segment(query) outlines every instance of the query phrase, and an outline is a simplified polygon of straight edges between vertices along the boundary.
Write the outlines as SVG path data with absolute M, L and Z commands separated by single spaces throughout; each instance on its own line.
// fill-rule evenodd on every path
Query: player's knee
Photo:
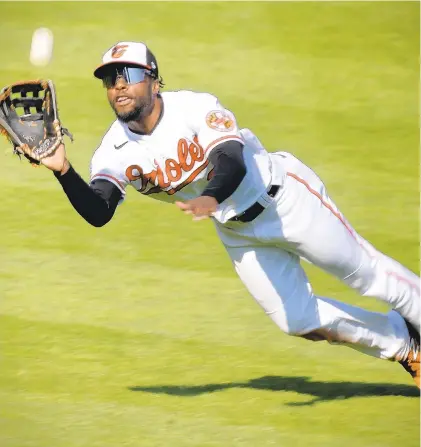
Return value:
M 271 312 L 266 312 L 270 317 L 281 330 L 286 334 L 292 336 L 300 336 L 309 332 L 314 325 L 314 314 L 312 310 L 312 306 L 308 306 L 308 310 L 299 312 L 295 309 L 288 309 L 283 307 Z
M 278 326 L 284 333 L 290 336 L 302 336 L 302 334 L 306 332 L 306 330 L 307 324 L 306 324 L 302 321 L 289 321 L 285 320 L 281 322 L 277 322 Z
M 282 329 L 287 335 L 304 338 L 311 341 L 316 341 L 329 340 L 330 338 L 328 331 L 323 328 L 313 329 L 314 326 L 310 320 L 303 320 L 291 322 Z
M 310 330 L 311 323 L 303 321 L 296 321 L 285 325 L 281 328 L 287 335 L 304 338 L 311 341 L 332 341 L 332 336 L 329 331 L 324 328 L 314 329 Z

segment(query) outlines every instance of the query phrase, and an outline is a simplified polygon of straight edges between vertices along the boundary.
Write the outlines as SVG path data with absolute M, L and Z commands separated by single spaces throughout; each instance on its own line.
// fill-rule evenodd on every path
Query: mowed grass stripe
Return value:
M 235 320 L 228 318 L 222 322 L 228 325 L 221 338 L 216 335 L 217 329 L 224 330 L 216 325 L 209 326 L 209 320 L 203 319 L 204 328 L 213 327 L 215 333 L 209 332 L 207 337 L 195 331 L 179 331 L 179 326 L 161 328 L 159 321 L 157 329 L 144 323 L 135 330 L 131 327 L 113 327 L 92 323 L 39 320 L 3 315 L 1 319 L 4 333 L 4 354 L 8 361 L 4 369 L 14 373 L 8 378 L 13 382 L 15 372 L 29 360 L 54 370 L 53 375 L 69 368 L 68 363 L 75 362 L 71 370 L 79 371 L 78 376 L 90 377 L 90 368 L 81 368 L 78 362 L 98 362 L 98 369 L 129 368 L 124 374 L 132 374 L 129 359 L 134 358 L 142 372 L 145 367 L 155 375 L 161 368 L 163 376 L 170 379 L 195 380 L 208 375 L 217 377 L 221 374 L 234 380 L 249 380 L 261 376 L 273 375 L 307 377 L 311 380 L 325 381 L 325 369 L 332 369 L 328 375 L 332 381 L 356 382 L 355 387 L 364 382 L 383 385 L 386 389 L 379 394 L 394 394 L 393 387 L 388 391 L 386 383 L 413 384 L 398 364 L 377 361 L 369 357 L 362 357 L 357 353 L 343 347 L 331 347 L 326 343 L 309 344 L 299 338 L 289 338 L 268 326 L 267 332 L 253 326 L 238 328 L 228 326 Z M 359 395 L 357 387 L 350 395 Z M 236 337 L 235 330 L 243 330 Z M 45 374 L 40 370 L 40 381 Z M 337 368 L 346 362 L 346 368 Z M 25 336 L 29 336 L 29 341 L 24 342 Z M 352 362 L 359 357 L 360 362 Z M 107 354 L 113 359 L 106 359 Z
M 217 416 L 211 417 L 206 411 L 206 407 L 199 411 L 183 415 L 176 410 L 165 412 L 162 406 L 144 406 L 91 401 L 83 398 L 72 401 L 66 396 L 58 396 L 52 397 L 41 394 L 15 394 L 20 404 L 16 411 L 17 418 L 10 417 L 0 435 L 1 447 L 40 447 L 38 439 L 43 439 L 47 443 L 56 447 L 113 447 L 117 445 L 132 445 L 148 447 L 165 447 L 169 445 L 193 446 L 197 447 L 229 445 L 235 447 L 250 445 L 296 445 L 304 440 L 311 447 L 323 447 L 329 440 L 329 436 L 318 435 L 316 438 L 296 421 L 296 431 L 291 433 L 282 430 L 278 431 L 267 425 L 261 424 L 257 426 L 225 421 Z M 353 446 L 352 442 L 359 438 L 352 434 L 341 434 L 341 441 L 346 446 Z M 359 444 L 368 447 L 381 447 L 381 443 L 367 444 Z M 7 401 L 10 396 L 6 393 L 0 393 L 2 400 Z M 25 420 L 25 431 L 20 430 L 21 420 Z M 245 407 L 239 405 L 237 410 L 240 415 Z M 247 404 L 253 406 L 253 398 Z M 394 445 L 386 443 L 382 446 Z
M 313 54 L 323 56 L 339 56 L 346 54 L 349 59 L 354 59 L 388 63 L 392 60 L 400 64 L 406 62 L 408 55 L 415 50 L 417 44 L 415 40 L 402 39 L 402 36 L 410 36 L 418 31 L 418 17 L 419 5 L 415 2 L 405 2 L 405 6 L 397 2 L 373 3 L 367 2 L 357 6 L 345 3 L 322 4 L 252 3 L 239 5 L 231 4 L 202 4 L 192 6 L 187 3 L 166 4 L 166 2 L 151 4 L 146 8 L 127 3 L 122 7 L 118 4 L 99 3 L 95 5 L 85 4 L 84 9 L 87 13 L 81 17 L 78 11 L 80 7 L 63 3 L 57 4 L 56 10 L 60 17 L 60 24 L 55 24 L 56 34 L 73 50 L 80 52 L 79 58 L 87 57 L 90 50 L 83 40 L 75 39 L 69 40 L 65 30 L 73 27 L 74 22 L 78 22 L 78 33 L 83 36 L 104 29 L 108 30 L 107 37 L 116 41 L 121 37 L 121 30 L 114 27 L 115 23 L 125 21 L 125 31 L 128 41 L 142 34 L 162 50 L 174 55 L 174 49 L 178 49 L 178 54 L 183 54 L 176 41 L 188 40 L 190 47 L 195 44 L 210 45 L 210 41 L 217 44 L 221 39 L 228 47 L 251 49 L 282 48 L 295 54 Z M 15 11 L 19 6 L 4 4 L 2 9 L 7 17 L 4 26 L 19 34 L 30 34 L 30 30 L 24 26 Z M 33 22 L 41 21 L 45 16 L 44 12 L 33 8 Z M 232 22 L 247 24 L 247 27 L 239 27 L 232 33 Z M 186 18 L 174 27 L 173 16 Z M 160 17 L 160 32 L 156 33 L 155 18 Z M 213 39 L 201 30 L 214 30 Z M 88 42 L 94 47 L 100 47 L 101 41 L 94 41 Z M 392 39 L 396 40 L 392 48 L 386 48 Z M 25 45 L 20 38 L 14 45 Z M 178 65 L 183 66 L 183 59 L 178 59 Z M 135 16 L 136 20 L 132 22 L 126 19 Z M 189 17 L 194 18 L 194 27 L 190 21 Z M 60 61 L 67 60 L 62 53 Z M 260 27 L 263 21 L 266 28 Z M 332 41 L 331 36 L 337 37 Z
M 181 436 L 181 430 L 192 435 L 196 442 L 204 442 L 200 437 L 205 423 L 208 441 L 240 446 L 244 442 L 254 442 L 261 437 L 261 442 L 300 442 L 304 439 L 311 445 L 322 445 L 327 439 L 324 433 L 330 423 L 323 413 L 349 392 L 352 398 L 346 401 L 347 411 L 335 416 L 335 432 L 348 446 L 365 432 L 363 424 L 351 431 L 347 420 L 352 413 L 357 424 L 369 415 L 373 425 L 379 417 L 376 400 L 383 394 L 392 398 L 397 410 L 402 405 L 407 408 L 409 398 L 414 411 L 417 407 L 416 390 L 409 386 L 388 384 L 377 381 L 371 386 L 355 379 L 347 384 L 324 382 L 323 378 L 311 377 L 307 368 L 297 369 L 291 361 L 297 354 L 282 357 L 282 367 L 272 368 L 266 366 L 274 360 L 262 350 L 260 354 L 227 348 L 206 346 L 193 340 L 176 341 L 150 335 L 137 335 L 80 325 L 66 325 L 50 323 L 37 323 L 2 317 L 2 328 L 10 331 L 10 336 L 3 352 L 7 360 L 3 375 L 3 402 L 11 402 L 11 409 L 8 413 L 8 420 L 30 418 L 38 431 L 44 423 L 48 428 L 48 433 L 67 432 L 66 445 L 87 445 L 91 434 L 97 441 L 112 430 L 111 439 L 118 436 L 121 442 L 134 442 L 129 435 L 148 435 L 148 441 L 142 445 L 153 445 L 154 436 L 161 436 L 168 430 L 167 421 L 172 420 L 169 435 Z M 103 430 L 103 413 L 109 416 L 108 425 L 114 427 Z M 366 409 L 364 415 L 357 415 L 361 400 L 365 402 Z M 288 430 L 275 432 L 270 427 L 287 425 Z M 319 400 L 320 411 L 305 403 Z M 370 436 L 379 436 L 382 430 L 370 430 Z M 184 443 L 184 438 L 179 438 L 180 445 L 201 445 Z M 258 416 L 264 404 L 264 419 Z M 311 425 L 302 427 L 302 417 Z M 301 355 L 301 366 L 306 363 L 306 357 Z M 138 420 L 137 425 L 130 420 L 136 416 Z M 259 356 L 259 366 L 252 363 Z M 153 426 L 154 434 L 148 433 Z

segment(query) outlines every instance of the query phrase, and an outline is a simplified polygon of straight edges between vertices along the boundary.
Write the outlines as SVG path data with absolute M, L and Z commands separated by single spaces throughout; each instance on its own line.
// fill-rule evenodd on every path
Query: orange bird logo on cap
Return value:
M 120 58 L 126 52 L 128 45 L 117 45 L 112 49 L 111 56 L 113 58 Z

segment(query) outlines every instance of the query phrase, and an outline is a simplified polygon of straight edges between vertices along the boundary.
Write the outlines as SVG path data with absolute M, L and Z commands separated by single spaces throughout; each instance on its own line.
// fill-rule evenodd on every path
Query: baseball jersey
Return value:
M 127 185 L 131 186 L 141 193 L 155 199 L 167 202 L 184 201 L 200 196 L 212 176 L 213 167 L 208 158 L 210 151 L 219 144 L 232 140 L 241 142 L 244 146 L 243 155 L 247 171 L 246 175 L 234 193 L 219 205 L 213 217 L 223 223 L 250 207 L 266 190 L 270 182 L 271 174 L 271 164 L 269 154 L 250 130 L 238 128 L 234 115 L 220 104 L 216 97 L 208 93 L 198 93 L 190 91 L 162 92 L 163 110 L 159 122 L 150 134 L 138 134 L 131 131 L 126 123 L 116 120 L 104 136 L 100 145 L 93 155 L 91 163 L 91 182 L 96 179 L 104 179 L 110 181 L 120 189 L 123 202 Z

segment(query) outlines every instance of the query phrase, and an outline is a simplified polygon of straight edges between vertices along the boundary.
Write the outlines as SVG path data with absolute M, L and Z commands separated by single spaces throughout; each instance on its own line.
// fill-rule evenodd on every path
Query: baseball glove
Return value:
M 49 80 L 31 80 L 27 81 L 17 82 L 3 88 L 0 92 L 0 133 L 6 136 L 14 147 L 14 153 L 25 156 L 32 164 L 38 165 L 41 159 L 46 157 L 53 153 L 63 141 L 64 133 L 73 141 L 73 137 L 68 130 L 62 127 L 59 119 L 56 96 L 53 83 Z

